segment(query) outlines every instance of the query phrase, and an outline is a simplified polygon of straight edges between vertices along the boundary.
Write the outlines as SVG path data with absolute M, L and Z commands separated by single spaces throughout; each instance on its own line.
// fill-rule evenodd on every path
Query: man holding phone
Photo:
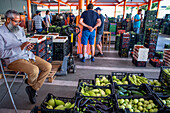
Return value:
M 8 68 L 11 70 L 18 71 L 22 72 L 27 73 L 28 77 L 27 81 L 26 81 L 29 86 L 26 87 L 26 91 L 28 95 L 29 99 L 32 104 L 36 103 L 36 91 L 38 91 L 40 89 L 52 68 L 51 64 L 37 56 L 36 56 L 29 50 L 32 50 L 34 46 L 34 45 L 29 42 L 27 42 L 25 34 L 23 29 L 19 26 L 20 22 L 20 16 L 18 12 L 14 10 L 8 10 L 5 15 L 6 21 L 4 25 L 0 27 L 0 58 L 4 59 Z M 39 70 L 41 70 L 40 74 L 39 71 Z
M 138 12 L 139 13 L 135 15 L 134 20 L 134 27 L 133 25 L 134 29 L 134 32 L 138 34 L 140 33 L 141 20 L 143 19 L 142 14 L 142 9 L 139 9 Z M 141 18 L 140 16 L 141 14 Z

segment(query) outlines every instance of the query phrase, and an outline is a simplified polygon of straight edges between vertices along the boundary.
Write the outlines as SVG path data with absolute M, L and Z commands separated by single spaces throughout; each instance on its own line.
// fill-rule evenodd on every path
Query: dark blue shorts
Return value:
M 92 45 L 94 45 L 95 34 L 95 30 L 93 30 L 93 32 L 88 31 L 90 30 L 84 30 L 86 31 L 82 31 L 82 33 L 81 44 L 86 45 L 87 45 L 89 39 L 89 44 Z

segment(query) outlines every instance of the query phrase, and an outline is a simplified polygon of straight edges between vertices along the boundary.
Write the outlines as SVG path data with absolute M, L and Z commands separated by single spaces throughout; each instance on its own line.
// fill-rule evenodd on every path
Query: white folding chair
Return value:
M 11 92 L 11 88 L 13 85 L 17 77 L 20 72 L 17 72 L 13 80 L 12 79 L 12 83 L 11 83 L 9 87 L 9 85 L 6 77 L 5 74 L 2 62 L 2 59 L 0 59 L 0 63 L 2 74 L 4 78 L 5 84 L 7 88 L 7 90 L 5 94 L 1 100 L 0 103 L 2 103 L 2 102 L 6 96 L 8 92 L 11 100 L 16 113 L 18 113 L 14 100 Z M 22 85 L 25 79 L 26 77 L 27 79 L 27 74 L 25 73 L 24 72 L 25 76 L 25 77 L 20 85 L 17 89 L 15 93 L 16 94 Z

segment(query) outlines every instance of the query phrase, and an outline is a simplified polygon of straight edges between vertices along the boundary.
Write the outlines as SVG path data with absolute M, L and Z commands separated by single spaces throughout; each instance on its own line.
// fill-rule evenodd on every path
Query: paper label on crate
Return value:
M 147 61 L 148 57 L 148 55 L 149 49 L 144 48 L 140 48 L 138 54 L 138 61 Z

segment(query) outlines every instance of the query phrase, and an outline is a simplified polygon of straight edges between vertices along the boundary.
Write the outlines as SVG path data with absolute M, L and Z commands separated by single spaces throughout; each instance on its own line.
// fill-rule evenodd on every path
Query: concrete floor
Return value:
M 136 66 L 132 64 L 132 59 L 130 56 L 127 58 L 120 58 L 118 55 L 118 51 L 114 51 L 114 47 L 112 44 L 112 47 L 110 51 L 104 50 L 104 56 L 106 57 L 100 58 L 95 58 L 95 62 L 90 62 L 92 61 L 88 60 L 87 59 L 85 63 L 80 62 L 79 58 L 75 57 L 75 61 L 77 69 L 77 72 L 74 74 L 69 74 L 66 76 L 57 76 L 53 83 L 49 83 L 46 81 L 43 86 L 38 92 L 37 103 L 34 105 L 30 104 L 27 96 L 25 92 L 25 89 L 26 85 L 24 84 L 19 91 L 17 95 L 14 95 L 14 99 L 17 107 L 19 109 L 19 113 L 29 113 L 34 106 L 36 105 L 40 105 L 45 97 L 46 97 L 48 93 L 52 93 L 57 96 L 60 97 L 73 97 L 75 93 L 79 79 L 94 79 L 95 74 L 111 74 L 111 72 L 131 72 L 135 73 L 140 72 L 144 73 L 146 77 L 151 78 L 158 78 L 160 70 L 160 68 L 156 68 L 152 66 L 151 66 L 148 62 L 146 67 L 136 67 Z M 0 113 L 14 113 L 14 111 L 10 100 L 8 96 L 7 96 L 4 101 L 0 104 Z M 163 50 L 164 44 L 166 43 L 170 43 L 170 35 L 160 35 L 159 37 L 157 50 Z M 1 91 L 0 95 L 0 99 L 1 99 L 5 92 L 5 86 L 2 79 L 1 81 L 0 79 L 0 91 Z M 15 91 L 19 84 L 22 80 L 22 78 L 18 78 L 12 89 L 12 92 L 16 92 Z M 10 81 L 13 79 L 10 77 L 8 77 L 8 80 Z

